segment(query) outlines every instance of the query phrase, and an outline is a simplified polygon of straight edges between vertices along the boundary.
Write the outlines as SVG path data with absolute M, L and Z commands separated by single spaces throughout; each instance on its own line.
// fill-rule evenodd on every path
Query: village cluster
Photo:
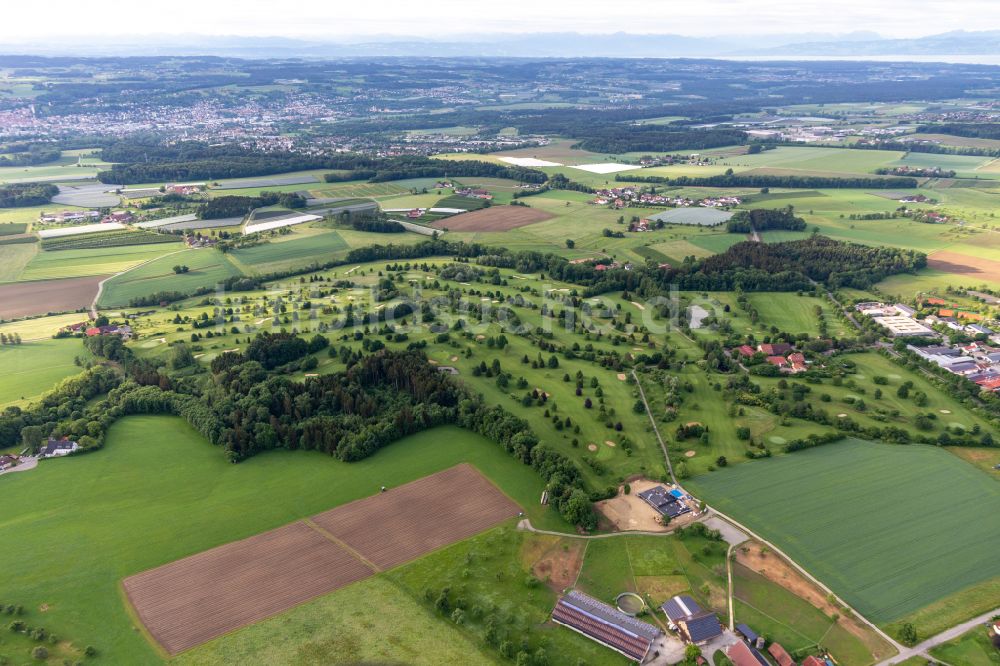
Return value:
M 758 356 L 763 357 L 763 361 L 778 368 L 782 373 L 795 374 L 805 372 L 808 368 L 804 354 L 794 349 L 792 344 L 780 342 L 759 344 L 755 347 L 744 344 L 730 351 L 748 362 Z
M 904 304 L 886 304 L 878 302 L 868 302 L 856 304 L 855 309 L 859 314 L 869 317 L 894 338 L 912 338 L 943 339 L 945 335 L 960 334 L 964 341 L 930 345 L 908 344 L 907 349 L 921 358 L 954 374 L 962 376 L 978 385 L 985 391 L 1000 391 L 1000 333 L 986 325 L 982 315 L 953 308 L 939 307 L 949 305 L 945 300 L 937 298 L 926 298 L 921 301 L 922 309 L 930 308 L 934 313 L 921 316 L 916 309 Z
M 737 196 L 718 196 L 699 199 L 648 192 L 632 186 L 626 186 L 597 190 L 591 204 L 598 206 L 606 206 L 616 209 L 626 208 L 631 206 L 638 207 L 660 206 L 667 207 L 685 207 L 698 206 L 712 208 L 726 208 L 739 205 L 743 200 Z
M 710 653 L 720 648 L 735 666 L 769 666 L 773 663 L 783 666 L 794 666 L 798 664 L 780 643 L 772 642 L 768 645 L 766 639 L 744 623 L 737 624 L 734 632 L 724 627 L 715 613 L 704 609 L 689 595 L 677 595 L 662 604 L 658 609 L 663 615 L 671 634 L 665 634 L 657 625 L 637 619 L 634 614 L 612 606 L 577 590 L 570 590 L 560 598 L 552 613 L 553 621 L 592 639 L 636 662 L 643 663 L 650 658 L 683 651 L 683 645 L 692 645 Z M 809 655 L 801 662 L 801 666 L 832 666 L 835 662 L 828 654 L 821 657 Z M 774 662 L 770 661 L 762 654 L 764 646 Z M 631 593 L 623 593 L 619 598 L 628 597 Z M 698 657 L 698 663 L 706 663 L 702 657 Z

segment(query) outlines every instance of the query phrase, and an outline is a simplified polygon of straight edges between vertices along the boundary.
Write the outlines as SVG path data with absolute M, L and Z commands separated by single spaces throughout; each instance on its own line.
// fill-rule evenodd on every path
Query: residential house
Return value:
M 86 336 L 91 337 L 99 335 L 117 335 L 126 340 L 132 337 L 132 330 L 130 326 L 126 325 L 108 325 L 104 326 L 87 328 L 85 332 Z
M 781 356 L 783 357 L 793 350 L 793 345 L 786 343 L 781 342 L 777 343 L 765 343 L 758 345 L 757 350 L 768 356 Z
M 0 471 L 3 471 L 13 467 L 18 463 L 18 459 L 16 456 L 8 455 L 0 455 Z
M 697 645 L 703 645 L 722 634 L 722 627 L 714 613 L 702 610 L 694 600 L 688 595 L 677 595 L 666 602 L 660 607 L 667 617 L 669 626 L 678 632 L 681 638 L 687 642 Z
M 40 450 L 39 457 L 44 458 L 65 456 L 79 449 L 78 443 L 67 438 L 57 439 L 49 438 L 47 444 Z
M 102 220 L 102 222 L 108 222 L 127 223 L 132 221 L 133 217 L 129 211 L 120 211 L 116 212 L 113 212 L 105 216 Z
M 756 649 L 743 642 L 737 642 L 728 647 L 726 651 L 726 655 L 735 666 L 770 666 L 770 664 L 764 656 Z

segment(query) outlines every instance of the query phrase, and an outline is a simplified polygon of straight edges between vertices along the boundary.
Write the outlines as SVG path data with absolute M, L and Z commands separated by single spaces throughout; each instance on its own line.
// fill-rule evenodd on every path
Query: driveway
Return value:
M 707 644 L 701 647 L 702 654 L 708 662 L 714 666 L 714 662 L 712 658 L 714 654 L 717 650 L 722 650 L 724 654 L 727 648 L 740 640 L 733 632 L 728 629 L 724 629 L 723 634 Z
M 665 666 L 678 663 L 684 659 L 685 644 L 680 639 L 670 633 L 665 633 L 654 642 L 649 655 L 657 654 L 657 656 L 648 658 L 644 663 L 644 666 Z
M 18 465 L 2 471 L 0 471 L 0 475 L 18 472 L 28 471 L 35 468 L 38 463 L 38 459 L 35 457 L 21 457 Z
M 723 539 L 729 544 L 733 546 L 737 545 L 746 541 L 751 537 L 727 521 L 710 512 L 709 517 L 702 521 L 706 526 L 712 529 L 717 530 L 721 533 Z

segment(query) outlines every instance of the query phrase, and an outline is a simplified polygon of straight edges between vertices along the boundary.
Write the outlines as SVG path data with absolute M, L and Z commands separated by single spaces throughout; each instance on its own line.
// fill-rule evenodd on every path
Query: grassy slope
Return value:
M 192 291 L 200 287 L 211 286 L 229 277 L 242 274 L 225 255 L 213 249 L 189 249 L 173 253 L 115 277 L 106 283 L 100 299 L 101 306 L 126 305 L 132 298 L 144 296 L 163 291 Z M 175 274 L 173 270 L 174 265 L 187 265 L 190 271 L 181 275 Z
M 465 601 L 467 620 L 462 628 L 481 645 L 484 639 L 486 618 L 492 618 L 518 649 L 522 637 L 526 640 L 528 651 L 533 653 L 542 646 L 553 665 L 576 664 L 578 658 L 595 666 L 626 663 L 624 658 L 592 641 L 547 621 L 556 600 L 556 593 L 531 576 L 521 555 L 527 544 L 538 537 L 516 531 L 510 526 L 495 529 L 427 556 L 382 575 L 398 585 L 428 609 L 444 587 L 451 588 L 451 602 L 457 602 L 459 598 Z M 483 617 L 475 620 L 475 607 L 483 611 Z M 428 590 L 431 595 L 431 602 L 426 599 Z
M 129 268 L 143 262 L 181 249 L 182 244 L 164 243 L 159 244 L 98 249 L 53 251 L 38 252 L 28 264 L 19 277 L 22 281 L 102 275 L 110 275 Z
M 440 621 L 435 615 L 412 599 L 403 589 L 382 576 L 360 582 L 316 599 L 280 615 L 219 638 L 180 655 L 172 663 L 195 666 L 222 664 L 266 664 L 289 663 L 314 665 L 399 662 L 420 666 L 473 661 L 480 664 L 498 663 L 496 659 L 452 624 Z
M 156 653 L 132 627 L 117 588 L 122 577 L 231 541 L 236 540 L 375 492 L 380 484 L 396 485 L 469 460 L 520 503 L 537 524 L 566 529 L 555 513 L 536 504 L 543 484 L 535 473 L 486 440 L 451 427 L 409 437 L 364 461 L 346 465 L 316 452 L 271 452 L 234 466 L 180 419 L 169 417 L 129 417 L 111 428 L 106 449 L 89 455 L 43 463 L 37 471 L 0 477 L 0 498 L 7 510 L 0 522 L 0 541 L 5 562 L 72 561 L 71 567 L 29 567 L 5 583 L 4 599 L 33 609 L 47 603 L 46 626 L 55 632 L 98 647 L 111 663 L 157 662 Z
M 875 659 L 863 642 L 821 611 L 801 598 L 742 565 L 733 564 L 736 621 L 746 623 L 757 632 L 782 645 L 791 653 L 810 652 L 818 645 L 830 650 L 840 663 L 852 666 L 862 666 L 873 663 Z
M 23 406 L 42 395 L 63 379 L 83 370 L 74 364 L 74 358 L 89 359 L 90 355 L 78 339 L 49 340 L 30 341 L 14 346 L 0 346 L 0 367 L 3 371 L 0 375 L 0 411 L 8 405 L 17 404 Z
M 38 251 L 38 243 L 21 243 L 17 244 L 0 245 L 0 283 L 17 281 L 24 269 L 34 257 Z
M 977 469 L 937 449 L 924 446 L 899 447 L 849 440 L 836 444 L 717 472 L 691 481 L 692 488 L 720 508 L 782 546 L 794 558 L 865 615 L 882 625 L 1000 574 L 990 554 L 1000 547 L 1000 485 Z M 967 615 L 977 610 L 968 606 Z M 963 521 L 952 520 L 959 513 Z
M 632 535 L 614 538 L 594 540 L 588 543 L 583 566 L 576 585 L 583 590 L 611 604 L 619 593 L 627 591 L 640 593 L 651 607 L 656 608 L 675 594 L 689 593 L 700 603 L 721 613 L 726 612 L 725 546 L 696 537 L 679 538 Z

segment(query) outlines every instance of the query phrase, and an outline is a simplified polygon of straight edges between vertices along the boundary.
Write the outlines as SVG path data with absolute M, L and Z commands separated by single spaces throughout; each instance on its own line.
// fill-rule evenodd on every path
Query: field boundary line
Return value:
M 321 536 L 346 551 L 369 568 L 376 574 L 382 571 L 380 568 L 352 547 L 318 525 L 311 518 L 303 518 L 300 522 L 315 531 Z
M 580 575 L 581 575 L 585 564 L 587 551 L 589 550 L 589 541 L 584 541 L 584 550 L 581 556 L 581 561 L 580 566 L 577 572 L 573 582 L 573 588 L 576 588 L 578 584 Z
M 660 433 L 654 417 L 649 405 L 641 382 L 635 370 L 631 369 L 631 374 L 639 390 L 640 396 L 653 429 L 655 435 L 663 453 L 669 474 L 674 485 L 680 486 L 675 475 L 666 445 Z
M 897 651 L 897 656 L 903 653 L 906 648 L 845 601 L 831 589 L 797 563 L 781 549 L 755 532 L 736 520 L 714 508 L 707 507 L 704 513 L 705 518 L 714 515 L 740 529 L 746 534 L 769 547 L 773 552 L 784 559 L 797 571 L 809 581 L 831 596 L 842 608 L 851 612 L 856 618 L 869 627 L 885 640 Z M 637 373 L 633 368 L 631 373 L 639 389 L 640 395 L 656 436 L 660 444 L 672 480 L 678 488 L 683 489 L 676 479 L 666 446 L 660 434 Z M 683 490 L 692 497 L 695 495 Z
M 101 280 L 98 284 L 98 290 L 91 304 L 90 311 L 92 317 L 96 319 L 98 315 L 98 304 L 104 289 L 105 283 L 113 278 L 118 277 L 147 264 L 164 257 L 171 256 L 178 253 L 183 252 L 191 248 L 184 248 L 175 251 L 149 259 Z
M 796 650 L 819 645 L 820 643 L 811 641 L 811 639 L 796 628 L 774 617 L 745 600 L 736 596 L 738 601 L 778 624 L 788 629 L 807 641 L 806 645 Z M 824 634 L 829 632 L 829 629 L 837 623 L 831 622 L 830 626 Z
M 132 602 L 124 585 L 124 578 L 121 578 L 116 586 L 123 603 L 123 606 L 127 615 L 135 628 L 146 640 L 149 644 L 153 646 L 154 651 L 164 660 L 168 660 L 173 656 L 152 634 L 141 619 L 136 608 Z
M 626 531 L 610 532 L 595 534 L 577 534 L 541 529 L 532 526 L 529 518 L 522 518 L 517 524 L 518 530 L 547 535 L 586 540 L 601 539 L 633 535 L 646 536 L 669 536 L 674 534 L 675 530 L 671 530 L 662 532 L 644 531 Z
M 638 587 L 637 583 L 633 565 L 631 559 L 631 555 L 627 539 L 624 544 L 626 554 L 626 558 L 628 562 L 630 574 L 631 574 L 632 584 L 635 589 L 636 593 L 638 593 Z

